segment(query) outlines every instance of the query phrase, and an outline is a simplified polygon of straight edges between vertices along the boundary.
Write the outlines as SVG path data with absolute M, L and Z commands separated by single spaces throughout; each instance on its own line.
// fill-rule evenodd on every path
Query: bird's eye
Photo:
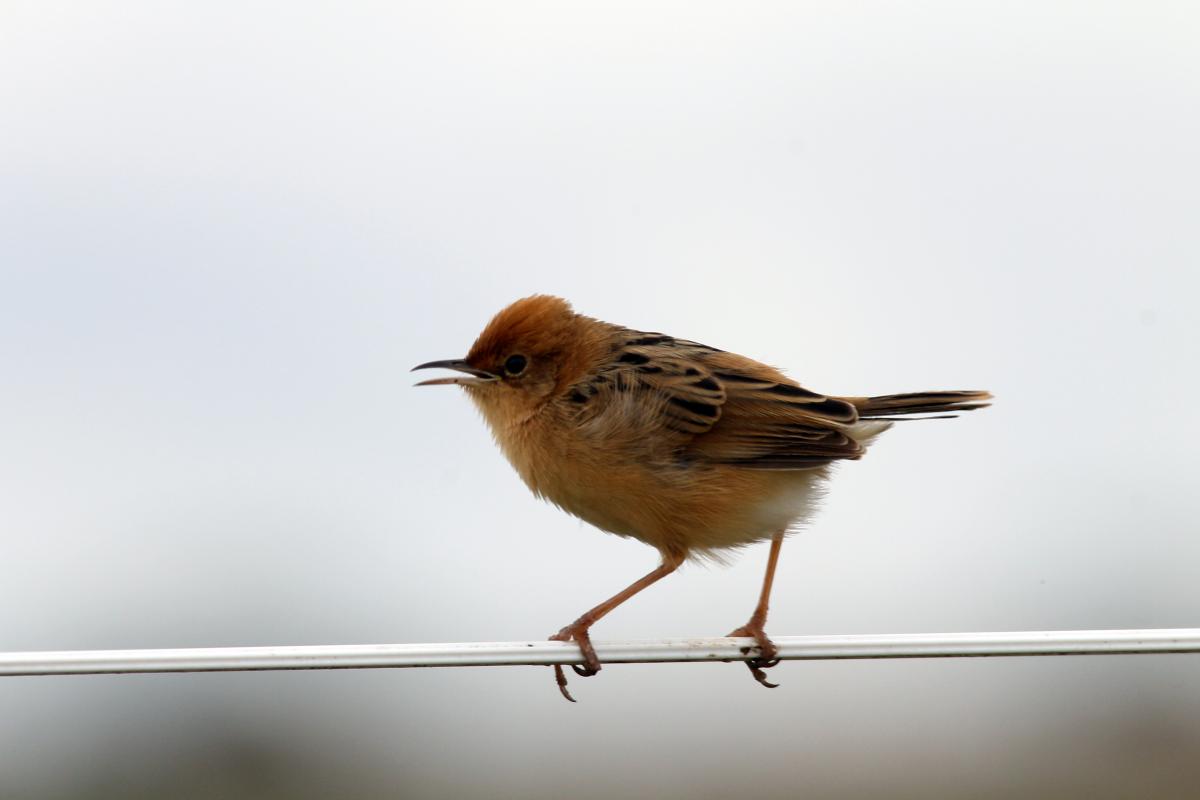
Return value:
M 504 363 L 503 367 L 506 374 L 514 376 L 521 374 L 526 368 L 529 360 L 524 356 L 519 354 L 515 354 L 508 357 Z

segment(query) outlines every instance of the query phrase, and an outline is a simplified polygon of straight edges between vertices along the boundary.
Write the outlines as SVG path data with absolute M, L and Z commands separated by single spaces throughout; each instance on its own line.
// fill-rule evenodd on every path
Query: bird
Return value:
M 964 390 L 916 392 L 865 397 L 827 395 L 809 390 L 776 369 L 744 356 L 666 334 L 636 330 L 581 315 L 563 298 L 540 293 L 517 300 L 498 312 L 480 333 L 464 358 L 424 362 L 412 370 L 439 368 L 460 374 L 421 381 L 417 386 L 458 385 L 474 402 L 504 455 L 533 494 L 604 531 L 643 542 L 659 551 L 659 566 L 550 636 L 551 640 L 577 643 L 583 663 L 570 665 L 579 676 L 593 676 L 602 669 L 589 633 L 593 625 L 621 604 L 690 561 L 722 560 L 725 553 L 760 542 L 770 542 L 766 571 L 757 604 L 747 622 L 727 635 L 753 639 L 758 653 L 745 660 L 755 681 L 774 689 L 764 670 L 778 664 L 778 650 L 765 631 L 771 591 L 783 539 L 812 516 L 835 462 L 860 459 L 876 437 L 901 419 L 943 418 L 990 405 L 990 392 Z M 564 698 L 574 703 L 562 665 L 554 665 L 556 683 Z

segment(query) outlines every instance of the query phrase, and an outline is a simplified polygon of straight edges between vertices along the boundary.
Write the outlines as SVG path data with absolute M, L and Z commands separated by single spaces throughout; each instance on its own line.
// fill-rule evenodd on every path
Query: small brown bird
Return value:
M 517 301 L 497 314 L 478 337 L 465 359 L 427 362 L 413 369 L 446 368 L 467 375 L 426 380 L 417 385 L 460 384 L 480 409 L 502 451 L 532 492 L 603 530 L 645 542 L 661 553 L 662 565 L 552 635 L 550 639 L 577 642 L 585 663 L 571 668 L 586 678 L 602 668 L 588 635 L 592 625 L 629 598 L 677 569 L 684 561 L 769 539 L 771 546 L 759 601 L 748 622 L 728 635 L 756 639 L 759 653 L 747 662 L 755 679 L 771 688 L 763 670 L 775 665 L 777 650 L 764 631 L 774 573 L 785 533 L 810 516 L 833 461 L 860 459 L 867 445 L 899 417 L 971 410 L 986 406 L 991 394 L 981 391 L 940 391 L 865 397 L 830 397 L 804 389 L 777 370 L 743 356 L 662 334 L 636 331 L 578 314 L 561 298 L 537 294 Z M 557 686 L 573 703 L 561 665 L 555 667 Z

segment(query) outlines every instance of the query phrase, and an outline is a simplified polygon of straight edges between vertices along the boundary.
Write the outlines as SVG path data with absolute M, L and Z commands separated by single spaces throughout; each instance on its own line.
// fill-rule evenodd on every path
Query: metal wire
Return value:
M 252 647 L 32 652 L 0 653 L 0 676 L 318 669 L 581 664 L 578 647 L 570 643 L 543 641 L 520 642 Z M 1174 629 L 969 633 L 798 636 L 773 638 L 782 660 L 801 660 L 983 656 L 1015 656 L 1200 653 L 1200 628 Z M 635 641 L 594 642 L 601 661 L 609 664 L 707 661 L 736 661 L 759 656 L 754 640 L 718 637 Z

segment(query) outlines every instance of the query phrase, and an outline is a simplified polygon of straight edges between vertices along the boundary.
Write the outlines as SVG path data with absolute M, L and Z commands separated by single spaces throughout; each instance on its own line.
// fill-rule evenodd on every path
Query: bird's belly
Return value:
M 650 468 L 641 464 L 593 469 L 577 462 L 543 477 L 530 487 L 558 506 L 605 531 L 640 540 L 666 553 L 702 555 L 711 551 L 740 546 L 767 539 L 775 533 L 804 521 L 813 511 L 826 470 L 786 471 L 756 471 L 733 468 Z
M 670 508 L 663 486 L 643 469 L 635 468 L 593 470 L 580 465 L 572 465 L 560 469 L 538 482 L 534 490 L 564 510 L 605 531 L 638 539 L 657 547 L 662 543 Z
M 766 536 L 802 523 L 812 516 L 823 493 L 824 483 L 828 476 L 828 467 L 821 467 L 813 470 L 773 472 L 760 499 L 752 505 L 752 515 L 754 524 L 766 529 Z

